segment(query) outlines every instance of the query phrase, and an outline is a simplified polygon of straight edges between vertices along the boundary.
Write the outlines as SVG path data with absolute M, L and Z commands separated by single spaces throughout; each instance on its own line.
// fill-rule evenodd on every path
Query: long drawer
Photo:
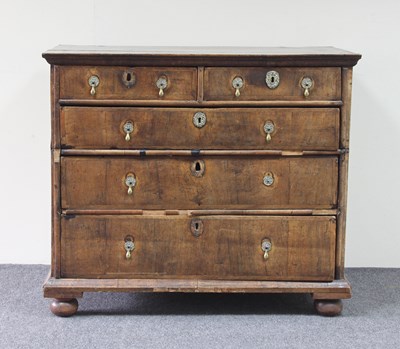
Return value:
M 276 101 L 280 100 L 285 101 L 332 101 L 341 99 L 341 69 L 333 67 L 319 68 L 308 67 L 300 68 L 247 68 L 243 67 L 221 68 L 210 67 L 205 69 L 204 76 L 204 100 L 209 101 L 260 101 L 271 100 Z
M 191 218 L 183 216 L 80 216 L 68 217 L 62 218 L 61 255 L 61 276 L 72 278 L 78 277 L 91 278 L 182 278 L 186 277 L 214 279 L 269 280 L 309 280 L 328 281 L 334 278 L 334 267 L 336 224 L 335 217 L 326 216 L 312 217 L 251 217 L 219 216 L 198 217 L 194 223 Z M 129 240 L 130 258 L 127 258 L 126 244 Z M 196 235 L 191 227 L 196 224 L 200 227 Z
M 63 157 L 61 161 L 61 196 L 63 208 L 98 208 L 116 209 L 120 208 L 157 209 L 203 209 L 302 208 L 336 208 L 337 200 L 338 158 L 334 156 L 318 157 L 280 157 L 276 158 L 248 156 L 163 157 L 142 157 Z
M 197 99 L 197 89 L 198 83 L 197 72 L 197 68 L 185 67 L 174 68 L 172 67 L 138 67 L 82 66 L 60 66 L 60 99 L 106 99 L 129 100 L 148 100 L 157 101 L 165 100 L 192 101 Z
M 338 108 L 212 108 L 135 108 L 63 107 L 61 111 L 61 147 L 85 149 L 89 148 L 106 149 L 112 148 L 127 149 L 137 148 L 160 149 L 260 149 L 303 150 L 336 150 L 339 146 L 339 125 L 340 113 Z

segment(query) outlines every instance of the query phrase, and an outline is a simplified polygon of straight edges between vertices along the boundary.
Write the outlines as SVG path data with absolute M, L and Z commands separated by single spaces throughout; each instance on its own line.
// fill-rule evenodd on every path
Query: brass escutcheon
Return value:
M 159 90 L 159 96 L 162 97 L 165 95 L 164 91 L 168 86 L 168 81 L 167 77 L 163 75 L 159 77 L 156 83 L 156 85 Z
M 273 185 L 275 180 L 274 176 L 272 172 L 268 172 L 264 175 L 263 180 L 263 184 L 268 187 L 272 186 Z
M 127 141 L 127 142 L 131 140 L 131 136 L 129 135 L 133 132 L 134 126 L 134 125 L 133 121 L 129 121 L 131 120 L 127 121 L 126 121 L 123 126 L 123 130 L 125 134 L 125 141 Z
M 132 252 L 135 248 L 134 238 L 133 237 L 129 235 L 130 236 L 126 236 L 124 240 L 124 248 L 126 252 L 125 257 L 126 259 L 130 259 L 131 258 L 131 254 Z
M 99 85 L 100 81 L 99 77 L 97 75 L 93 75 L 88 79 L 88 83 L 91 88 L 90 91 L 90 93 L 92 96 L 96 94 L 96 87 Z
M 273 122 L 269 120 L 270 121 L 266 121 L 264 125 L 264 131 L 266 134 L 266 142 L 268 143 L 272 140 L 272 136 L 271 135 L 275 130 L 275 126 Z
M 136 75 L 133 70 L 134 69 L 129 69 L 125 71 L 124 71 L 122 75 L 122 83 L 128 88 L 129 88 L 135 85 L 136 81 Z
M 125 177 L 125 184 L 128 188 L 127 193 L 128 195 L 132 195 L 133 193 L 133 189 L 136 185 L 137 182 L 135 174 L 131 173 L 128 173 Z
M 312 78 L 308 77 L 303 77 L 301 81 L 301 86 L 304 90 L 304 97 L 306 98 L 310 95 L 310 91 L 313 87 L 314 86 L 314 82 Z
M 280 77 L 278 72 L 274 71 L 268 71 L 266 75 L 265 80 L 267 87 L 271 89 L 274 89 L 278 87 L 280 82 Z
M 196 112 L 193 117 L 193 123 L 195 127 L 200 128 L 204 127 L 207 121 L 207 118 L 205 113 L 203 112 Z
M 271 251 L 272 247 L 272 243 L 270 239 L 268 238 L 264 238 L 261 243 L 261 250 L 264 252 L 263 256 L 264 260 L 267 260 L 269 257 L 269 252 Z
M 243 78 L 239 76 L 236 76 L 232 81 L 232 86 L 235 90 L 235 97 L 239 97 L 241 93 L 240 94 L 240 89 L 243 87 L 244 83 Z
M 193 235 L 193 236 L 198 237 L 203 233 L 204 226 L 202 220 L 198 219 L 192 219 L 190 225 L 191 231 Z
M 201 177 L 204 175 L 205 169 L 205 163 L 203 160 L 197 159 L 191 163 L 190 169 L 193 176 L 197 177 Z

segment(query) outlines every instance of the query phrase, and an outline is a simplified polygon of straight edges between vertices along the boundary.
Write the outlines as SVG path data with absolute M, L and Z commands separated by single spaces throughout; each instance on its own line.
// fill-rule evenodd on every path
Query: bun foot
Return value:
M 58 298 L 53 300 L 50 306 L 50 309 L 53 314 L 57 316 L 64 317 L 68 317 L 73 315 L 77 312 L 78 308 L 78 302 L 76 298 Z
M 326 316 L 335 316 L 339 315 L 342 311 L 343 307 L 342 301 L 340 299 L 338 300 L 314 300 L 314 305 L 315 309 L 319 315 Z

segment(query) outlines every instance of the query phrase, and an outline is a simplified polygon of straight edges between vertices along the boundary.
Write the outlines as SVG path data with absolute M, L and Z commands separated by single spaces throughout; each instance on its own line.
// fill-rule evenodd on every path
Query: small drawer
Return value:
M 183 216 L 81 216 L 62 218 L 61 229 L 61 278 L 180 278 L 262 280 L 333 281 L 334 273 L 336 224 L 335 217 L 327 216 L 310 217 L 242 216 L 210 216 L 193 218 Z
M 209 101 L 321 101 L 336 101 L 341 99 L 341 68 L 335 68 L 243 68 L 239 67 L 237 68 L 206 68 L 204 74 L 204 100 Z
M 61 111 L 61 147 L 87 149 L 135 149 L 139 148 L 156 149 L 262 149 L 285 150 L 337 150 L 339 146 L 339 125 L 340 113 L 338 108 L 203 108 L 199 109 L 191 108 L 135 108 L 63 107 Z
M 240 156 L 164 157 L 150 156 L 146 157 L 63 157 L 61 161 L 61 195 L 63 208 L 82 209 L 194 209 L 269 209 L 322 208 L 327 209 L 336 207 L 337 199 L 338 162 L 337 156 L 315 157 L 278 157 Z
M 132 68 L 128 67 L 110 67 L 102 66 L 98 67 L 76 66 L 60 66 L 60 99 L 67 99 L 110 100 L 141 100 L 160 101 L 167 100 L 192 101 L 197 99 L 197 68 L 176 68 L 136 67 Z

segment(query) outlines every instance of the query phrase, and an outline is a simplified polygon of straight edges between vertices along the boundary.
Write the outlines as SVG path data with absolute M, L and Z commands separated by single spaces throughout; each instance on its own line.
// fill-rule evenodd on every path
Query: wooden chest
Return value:
M 341 299 L 351 298 L 351 288 L 344 275 L 344 255 L 352 68 L 362 56 L 334 48 L 208 48 L 90 47 L 60 46 L 42 54 L 51 65 L 52 141 L 52 262 L 50 275 L 44 286 L 44 296 L 54 298 L 50 308 L 56 315 L 69 316 L 78 310 L 77 298 L 91 291 L 311 293 L 318 313 L 333 316 L 341 312 Z

